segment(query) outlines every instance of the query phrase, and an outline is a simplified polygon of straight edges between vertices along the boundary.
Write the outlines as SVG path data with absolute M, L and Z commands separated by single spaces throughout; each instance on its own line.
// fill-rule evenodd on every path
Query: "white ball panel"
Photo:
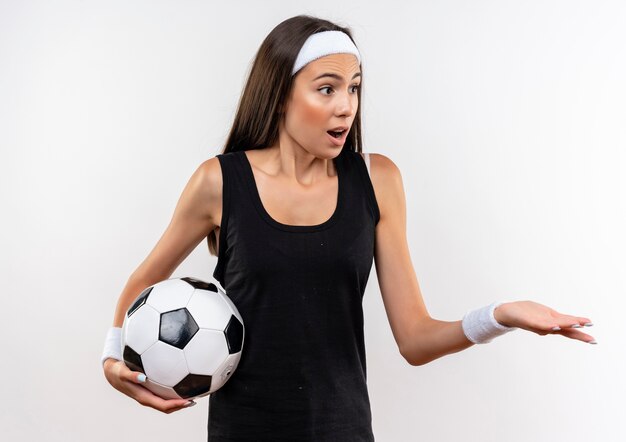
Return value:
M 173 388 L 162 385 L 147 378 L 145 385 L 145 387 L 161 398 L 170 399 L 182 399 L 175 391 Z
M 144 353 L 141 355 L 143 364 L 147 378 L 165 386 L 173 387 L 179 382 L 188 374 L 188 370 L 185 358 L 182 350 L 160 341 L 158 341 Z
M 241 358 L 242 352 L 239 352 L 228 356 L 221 365 L 217 369 L 212 377 L 211 393 L 219 389 L 233 376 Z
M 231 315 L 231 312 L 223 297 L 213 292 L 202 290 L 196 290 L 188 303 L 187 308 L 200 328 L 203 329 L 212 329 L 222 331 L 226 328 Z
M 123 353 L 124 347 L 126 340 L 127 333 L 128 321 L 127 317 L 125 317 L 124 320 L 122 327 L 121 334 L 121 339 L 120 343 L 121 349 L 122 355 Z
M 162 281 L 154 285 L 152 290 L 147 299 L 146 303 L 154 307 L 158 312 L 163 313 L 173 310 L 177 310 L 186 306 L 193 293 L 195 288 L 186 282 L 176 278 Z
M 212 375 L 229 355 L 225 336 L 223 332 L 214 330 L 204 329 L 200 329 L 183 350 L 190 373 L 202 375 Z
M 244 321 L 236 307 L 232 301 L 221 288 L 218 287 L 218 292 L 220 297 L 224 300 L 231 310 L 232 312 L 240 321 L 243 324 Z
M 125 321 L 126 328 L 123 341 L 139 354 L 144 352 L 158 340 L 160 320 L 160 314 L 152 307 L 144 304 L 129 317 Z

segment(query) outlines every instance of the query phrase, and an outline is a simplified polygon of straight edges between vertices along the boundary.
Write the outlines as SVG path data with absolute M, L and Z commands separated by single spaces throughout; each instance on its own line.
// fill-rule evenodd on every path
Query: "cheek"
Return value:
M 298 121 L 294 121 L 294 123 L 306 126 L 311 126 L 309 130 L 315 130 L 325 126 L 328 119 L 328 112 L 324 105 L 313 97 L 304 95 L 298 102 L 295 114 L 297 117 Z

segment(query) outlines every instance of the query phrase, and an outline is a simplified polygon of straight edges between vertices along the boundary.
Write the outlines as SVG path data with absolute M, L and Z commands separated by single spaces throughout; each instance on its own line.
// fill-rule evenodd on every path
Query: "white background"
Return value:
M 625 385 L 624 328 L 626 241 L 626 55 L 626 5 L 619 1 L 450 1 L 376 2 L 323 0 L 282 2 L 136 1 L 1 1 L 0 8 L 0 196 L 1 200 L 0 263 L 2 278 L 0 337 L 2 346 L 0 423 L 3 441 L 206 440 L 208 398 L 201 399 L 196 407 L 168 415 L 142 406 L 113 389 L 103 376 L 100 359 L 104 338 L 126 279 L 151 250 L 167 226 L 183 187 L 199 163 L 221 152 L 254 54 L 265 37 L 282 20 L 304 12 L 349 26 L 362 53 L 365 151 L 385 154 L 401 168 L 407 199 L 408 237 L 412 259 L 429 312 L 436 320 L 457 321 L 467 311 L 500 299 L 537 301 L 564 313 L 591 317 L 594 327 L 582 329 L 596 338 L 596 346 L 558 336 L 541 336 L 521 330 L 415 368 L 399 355 L 385 313 L 373 267 L 364 300 L 368 379 L 376 441 L 626 441 L 623 419 Z M 210 279 L 216 261 L 203 241 L 172 275 Z

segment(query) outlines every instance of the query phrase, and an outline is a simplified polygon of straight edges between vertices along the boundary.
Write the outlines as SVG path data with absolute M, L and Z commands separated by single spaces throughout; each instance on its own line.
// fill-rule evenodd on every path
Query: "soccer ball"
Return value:
M 166 399 L 191 399 L 205 396 L 221 388 L 232 375 L 239 363 L 243 349 L 244 331 L 243 319 L 235 306 L 222 289 L 214 284 L 187 277 L 161 281 L 143 290 L 128 310 L 123 323 L 121 341 L 124 362 L 132 370 L 144 373 L 148 379 L 143 385 L 155 394 Z

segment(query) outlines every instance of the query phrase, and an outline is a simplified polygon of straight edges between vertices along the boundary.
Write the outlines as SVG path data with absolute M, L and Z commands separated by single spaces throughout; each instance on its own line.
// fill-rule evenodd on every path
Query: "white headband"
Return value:
M 301 48 L 294 65 L 292 72 L 292 76 L 307 64 L 312 61 L 327 55 L 341 53 L 347 53 L 355 55 L 360 63 L 361 61 L 360 53 L 348 35 L 341 31 L 324 31 L 310 35 Z

